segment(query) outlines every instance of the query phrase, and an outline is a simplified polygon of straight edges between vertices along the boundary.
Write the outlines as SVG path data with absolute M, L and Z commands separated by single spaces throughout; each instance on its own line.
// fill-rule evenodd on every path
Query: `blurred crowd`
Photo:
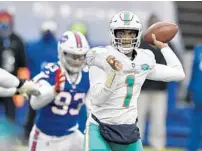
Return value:
M 200 145 L 201 140 L 200 133 L 202 127 L 201 123 L 202 113 L 202 97 L 201 92 L 202 81 L 201 77 L 202 61 L 201 63 L 202 46 L 199 45 L 195 47 L 192 53 L 194 54 L 193 65 L 193 69 L 187 69 L 193 72 L 188 73 L 191 75 L 190 80 L 182 83 L 176 83 L 172 82 L 167 84 L 163 82 L 156 82 L 148 80 L 144 83 L 143 89 L 139 98 L 139 102 L 138 106 L 139 110 L 139 127 L 144 144 L 150 145 L 156 150 L 163 150 L 166 146 L 187 147 L 189 151 L 195 151 Z M 79 31 L 85 35 L 89 41 L 91 47 L 98 45 L 105 45 L 107 41 L 102 41 L 98 34 L 96 26 L 98 23 L 97 21 L 93 23 L 93 18 L 88 22 L 78 18 L 73 20 L 72 24 L 68 24 L 65 28 L 61 29 L 57 22 L 57 19 L 49 17 L 43 18 L 37 31 L 40 36 L 37 38 L 26 39 L 24 35 L 18 31 L 18 33 L 14 32 L 20 26 L 15 24 L 16 19 L 20 20 L 24 20 L 24 18 L 20 18 L 6 9 L 0 11 L 0 67 L 23 79 L 31 79 L 40 72 L 41 68 L 48 62 L 56 62 L 58 59 L 57 50 L 58 34 L 58 30 L 64 30 Z M 26 145 L 33 124 L 36 113 L 29 105 L 29 100 L 25 100 L 22 96 L 16 95 L 11 98 L 0 98 L 0 131 L 1 135 L 8 139 L 14 135 L 21 139 L 21 140 Z M 148 12 L 138 12 L 143 19 L 144 29 L 159 21 L 171 21 L 178 24 L 177 13 L 174 2 L 165 2 L 164 5 L 161 1 L 162 5 L 158 5 L 166 8 L 168 13 L 158 13 L 160 12 L 148 9 L 150 3 L 141 10 L 149 10 Z M 186 52 L 181 32 L 180 30 L 175 39 L 168 44 L 171 47 L 182 62 L 187 61 L 183 59 Z M 142 40 L 141 46 L 139 47 L 152 50 L 158 63 L 165 64 L 165 60 L 159 50 L 157 50 L 150 46 Z M 68 12 L 65 12 L 66 5 L 64 5 L 63 15 L 68 15 Z M 89 31 L 92 26 L 87 26 L 92 22 L 95 28 Z M 81 125 L 80 129 L 83 133 L 85 125 Z M 24 31 L 28 32 L 33 29 L 29 27 Z M 184 142 L 180 142 L 180 137 L 183 137 Z M 115 13 L 117 9 L 113 9 L 111 13 Z M 0 139 L 0 144 L 4 144 Z M 181 124 L 184 124 L 180 130 Z M 105 30 L 105 25 L 102 26 Z M 192 64 L 191 59 L 189 64 Z M 100 5 L 103 7 L 104 3 Z M 96 41 L 97 36 L 99 40 Z M 141 7 L 137 10 L 140 11 Z M 136 5 L 141 6 L 141 4 Z M 186 72 L 186 67 L 184 67 Z M 16 132 L 11 132 L 12 130 Z

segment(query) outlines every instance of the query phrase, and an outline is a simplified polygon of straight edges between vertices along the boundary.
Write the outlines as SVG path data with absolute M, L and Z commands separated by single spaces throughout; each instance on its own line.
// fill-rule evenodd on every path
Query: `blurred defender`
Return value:
M 190 81 L 188 88 L 188 92 L 187 94 L 186 101 L 189 102 L 190 102 L 192 98 L 194 105 L 194 106 L 191 117 L 191 121 L 190 134 L 188 138 L 188 142 L 187 151 L 195 151 L 198 149 L 201 142 L 202 121 L 201 118 L 202 120 L 202 45 L 198 45 L 198 46 L 194 48 L 194 56 L 192 69 L 192 73 Z
M 89 87 L 89 83 L 88 72 L 83 70 L 85 58 L 87 53 L 89 50 L 89 45 L 84 35 L 79 32 L 74 32 L 68 31 L 63 34 L 63 36 L 58 43 L 59 62 L 55 63 L 50 63 L 46 65 L 39 75 L 37 75 L 34 79 L 40 87 L 40 91 L 41 95 L 37 97 L 32 97 L 30 102 L 33 109 L 37 110 L 37 114 L 34 127 L 31 132 L 29 142 L 29 150 L 32 151 L 81 151 L 84 137 L 82 133 L 78 129 L 78 125 L 80 110 L 82 107 L 84 98 L 87 92 Z M 82 114 L 86 114 L 86 109 Z
M 157 64 L 153 53 L 149 50 L 139 48 L 142 31 L 142 25 L 138 16 L 132 12 L 128 11 L 122 11 L 115 15 L 110 22 L 110 31 L 112 42 L 111 46 L 93 48 L 87 55 L 87 63 L 90 67 L 89 73 L 90 77 L 90 89 L 88 97 L 91 104 L 91 115 L 88 120 L 86 128 L 85 141 L 85 151 L 98 151 L 96 150 L 105 151 L 142 151 L 143 149 L 138 127 L 137 126 L 137 100 L 142 86 L 146 78 L 147 79 L 165 81 L 177 81 L 182 80 L 185 76 L 182 66 L 179 60 L 169 47 L 166 44 L 156 40 L 155 35 L 153 35 L 153 41 L 156 47 L 161 49 L 161 51 L 167 62 L 167 66 L 163 65 Z

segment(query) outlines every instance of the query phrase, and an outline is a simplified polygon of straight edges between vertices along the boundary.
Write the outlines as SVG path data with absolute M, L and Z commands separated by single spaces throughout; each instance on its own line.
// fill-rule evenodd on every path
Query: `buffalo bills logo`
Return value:
M 61 43 L 63 43 L 68 40 L 68 35 L 64 35 L 66 36 L 62 36 L 59 41 Z

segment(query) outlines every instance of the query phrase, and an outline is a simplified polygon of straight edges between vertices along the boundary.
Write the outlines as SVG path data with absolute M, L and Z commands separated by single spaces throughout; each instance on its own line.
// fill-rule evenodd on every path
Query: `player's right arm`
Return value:
M 167 82 L 174 81 L 180 81 L 184 79 L 185 78 L 185 74 L 181 63 L 177 57 L 168 45 L 160 41 L 156 40 L 156 38 L 154 34 L 153 33 L 152 37 L 154 41 L 155 46 L 160 49 L 166 61 L 167 65 L 155 64 L 153 69 L 151 70 L 147 76 L 147 79 L 159 81 L 163 81 Z
M 55 92 L 54 86 L 51 86 L 48 82 L 44 80 L 41 80 L 38 82 L 37 83 L 39 86 L 40 95 L 38 96 L 32 96 L 30 100 L 30 104 L 33 109 L 36 110 L 41 108 L 45 106 L 51 102 L 51 100 L 52 102 L 54 98 L 56 93 Z
M 105 58 L 105 54 L 102 52 L 106 50 L 103 48 L 93 48 L 87 55 L 87 64 L 89 67 L 90 85 L 90 89 L 88 97 L 93 98 L 91 99 L 90 99 L 92 104 L 99 104 L 108 99 L 108 98 L 113 92 L 113 90 L 116 86 L 119 79 L 117 72 L 119 69 L 120 68 L 119 63 L 118 61 L 114 60 L 114 58 L 110 56 L 106 57 Z M 116 69 L 117 69 L 117 71 L 113 70 Z
M 170 82 L 171 81 L 179 81 L 183 80 L 185 76 L 184 71 L 182 65 L 177 57 L 174 53 L 169 47 L 164 47 L 166 48 L 161 49 L 161 51 L 166 61 L 167 65 L 157 64 L 155 64 L 154 69 L 153 67 L 147 76 L 147 79 L 158 81 Z
M 46 65 L 44 71 L 40 71 L 42 72 L 32 79 L 37 83 L 37 84 L 39 88 L 40 95 L 38 96 L 32 96 L 30 100 L 30 104 L 32 108 L 36 110 L 41 108 L 47 105 L 54 100 L 56 94 L 55 90 L 55 86 L 54 85 L 50 80 L 51 74 L 56 71 L 59 67 L 57 65 L 50 63 Z

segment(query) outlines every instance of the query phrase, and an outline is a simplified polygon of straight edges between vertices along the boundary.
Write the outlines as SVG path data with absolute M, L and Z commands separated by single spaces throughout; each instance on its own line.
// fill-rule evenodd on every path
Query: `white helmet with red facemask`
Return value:
M 86 55 L 88 52 L 90 48 L 88 42 L 86 38 L 82 33 L 78 32 L 66 31 L 62 36 L 58 43 L 58 56 L 61 64 L 65 69 L 71 73 L 76 73 L 80 72 L 84 65 Z
M 131 52 L 136 48 L 139 47 L 141 39 L 142 31 L 142 24 L 138 16 L 137 15 L 130 11 L 121 11 L 112 17 L 109 27 L 109 30 L 111 38 L 112 46 L 119 50 L 122 53 L 127 54 Z M 135 34 L 134 38 L 132 35 L 130 38 L 127 38 L 124 34 L 122 37 L 118 37 L 117 34 L 118 32 L 126 30 L 124 31 L 130 31 L 134 36 Z M 124 33 L 123 31 L 122 33 Z

